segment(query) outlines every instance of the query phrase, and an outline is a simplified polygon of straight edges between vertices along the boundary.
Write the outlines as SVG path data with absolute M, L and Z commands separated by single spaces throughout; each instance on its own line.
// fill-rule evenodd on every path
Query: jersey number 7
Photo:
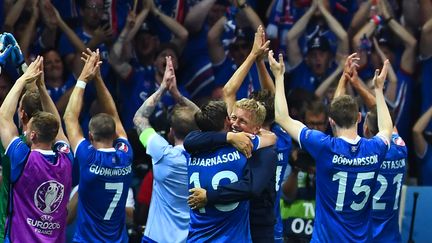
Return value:
M 110 220 L 113 213 L 121 197 L 123 189 L 123 182 L 119 183 L 105 183 L 105 189 L 108 190 L 115 190 L 116 192 L 105 214 L 104 219 L 105 220 Z

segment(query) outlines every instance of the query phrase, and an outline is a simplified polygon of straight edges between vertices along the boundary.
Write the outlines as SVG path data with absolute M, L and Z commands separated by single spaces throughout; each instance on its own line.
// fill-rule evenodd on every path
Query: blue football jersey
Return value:
M 368 139 L 358 137 L 353 140 L 340 137 L 332 137 L 318 131 L 305 128 L 301 132 L 299 138 L 301 147 L 309 152 L 316 161 L 316 214 L 312 242 L 370 242 L 372 238 L 371 220 L 372 198 L 371 191 L 375 186 L 378 172 L 389 146 L 388 141 L 384 138 L 378 136 Z
M 373 191 L 372 215 L 373 235 L 373 240 L 377 242 L 401 242 L 401 236 L 399 230 L 398 218 L 399 214 L 399 203 L 401 188 L 406 173 L 407 149 L 403 140 L 398 134 L 393 134 L 390 148 L 385 157 L 384 161 L 381 166 L 377 179 L 377 184 Z
M 129 143 L 126 139 L 119 138 L 114 141 L 114 148 L 98 149 L 94 148 L 88 140 L 83 140 L 79 143 L 75 154 L 80 167 L 80 174 L 77 216 L 77 227 L 76 232 L 73 238 L 73 242 L 128 242 L 125 221 L 125 208 L 128 191 L 131 183 L 132 170 L 131 166 L 133 157 L 132 153 L 132 149 Z
M 189 229 L 188 242 L 250 242 L 251 240 L 249 221 L 249 201 L 234 202 L 236 203 L 207 205 L 207 206 L 198 210 L 191 210 L 190 225 Z M 215 191 L 219 185 L 224 185 L 236 182 L 242 177 L 244 168 L 247 162 L 247 158 L 241 153 L 231 146 L 225 146 L 210 152 L 197 154 L 193 155 L 188 163 L 189 188 L 202 188 Z M 252 141 L 256 150 L 258 143 L 258 136 Z
M 285 172 L 287 168 L 291 150 L 292 142 L 291 137 L 276 123 L 271 127 L 271 131 L 276 134 L 277 138 L 276 146 L 277 154 L 277 159 L 278 157 L 277 163 L 275 179 L 276 182 L 275 187 L 276 194 L 275 207 L 275 213 L 276 221 L 274 235 L 275 233 L 275 240 L 282 241 L 283 239 L 283 225 L 281 217 L 280 208 L 280 200 L 282 191 L 281 186 Z

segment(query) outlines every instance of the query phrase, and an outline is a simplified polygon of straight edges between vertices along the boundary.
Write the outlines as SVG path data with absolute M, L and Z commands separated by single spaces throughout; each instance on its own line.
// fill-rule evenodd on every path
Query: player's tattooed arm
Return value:
M 151 95 L 136 112 L 133 120 L 139 136 L 146 128 L 152 127 L 151 126 L 149 120 L 149 118 L 153 112 L 156 106 L 165 92 L 166 90 L 166 86 L 162 85 L 161 85 L 158 90 Z
M 166 59 L 167 64 L 162 82 L 158 90 L 151 95 L 136 112 L 133 120 L 139 136 L 146 128 L 151 127 L 149 120 L 149 118 L 155 109 L 156 106 L 165 92 L 166 92 L 171 84 L 175 78 L 174 69 L 173 71 L 171 58 L 169 55 Z

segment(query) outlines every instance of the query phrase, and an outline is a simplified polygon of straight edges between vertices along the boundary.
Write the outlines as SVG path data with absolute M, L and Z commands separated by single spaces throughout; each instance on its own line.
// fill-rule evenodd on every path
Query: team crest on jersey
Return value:
M 36 190 L 34 197 L 34 201 L 35 205 L 42 213 L 46 214 L 50 214 L 58 209 L 62 201 L 64 194 L 64 185 L 54 180 L 50 180 L 41 184 Z
M 356 146 L 351 146 L 351 152 L 353 153 L 357 151 L 358 147 Z
M 70 153 L 70 149 L 68 145 L 66 144 L 61 144 L 60 146 L 59 144 L 58 150 L 59 152 L 66 153 Z
M 401 146 L 405 146 L 405 143 L 401 137 L 395 137 L 397 138 L 393 138 L 393 141 L 396 145 Z
M 127 144 L 126 144 L 122 142 L 120 142 L 117 146 L 117 150 L 125 152 L 128 152 L 129 149 Z

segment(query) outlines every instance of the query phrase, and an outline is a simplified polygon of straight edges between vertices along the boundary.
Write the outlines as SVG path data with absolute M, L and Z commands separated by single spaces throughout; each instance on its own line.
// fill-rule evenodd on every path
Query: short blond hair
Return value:
M 255 125 L 259 125 L 261 126 L 265 120 L 266 116 L 266 110 L 264 106 L 261 102 L 251 99 L 244 98 L 242 99 L 237 101 L 234 105 L 234 109 L 239 108 L 251 112 L 252 114 L 253 121 Z

